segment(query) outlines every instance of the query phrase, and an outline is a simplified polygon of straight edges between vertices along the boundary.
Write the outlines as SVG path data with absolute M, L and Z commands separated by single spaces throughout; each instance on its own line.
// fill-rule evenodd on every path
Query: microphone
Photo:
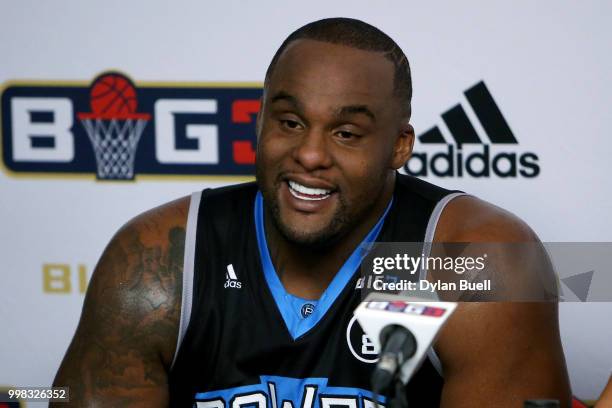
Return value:
M 379 394 L 391 384 L 400 366 L 415 354 L 417 347 L 416 339 L 410 330 L 399 325 L 392 324 L 384 327 L 380 334 L 380 342 L 383 346 L 379 361 L 372 376 L 372 390 L 375 394 Z
M 372 293 L 358 306 L 354 313 L 359 323 L 376 348 L 382 351 L 372 379 L 373 387 L 383 391 L 395 378 L 405 385 L 423 361 L 428 350 L 439 331 L 456 308 L 457 302 L 438 302 L 414 297 L 390 294 Z

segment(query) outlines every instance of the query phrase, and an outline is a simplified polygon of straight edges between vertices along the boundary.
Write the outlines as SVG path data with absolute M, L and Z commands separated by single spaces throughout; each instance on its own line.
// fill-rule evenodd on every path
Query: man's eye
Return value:
M 300 128 L 301 127 L 300 123 L 292 120 L 280 120 L 281 125 L 286 128 L 291 130 L 295 130 Z
M 340 138 L 345 139 L 349 139 L 357 137 L 358 135 L 348 131 L 338 131 L 337 134 Z

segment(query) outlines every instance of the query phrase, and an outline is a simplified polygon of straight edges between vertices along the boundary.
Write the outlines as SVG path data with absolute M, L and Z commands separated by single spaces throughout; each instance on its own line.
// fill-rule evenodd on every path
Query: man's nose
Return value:
M 293 158 L 306 170 L 311 171 L 330 167 L 332 162 L 330 152 L 330 141 L 329 136 L 323 130 L 311 129 L 301 136 L 299 143 L 295 148 L 293 152 Z

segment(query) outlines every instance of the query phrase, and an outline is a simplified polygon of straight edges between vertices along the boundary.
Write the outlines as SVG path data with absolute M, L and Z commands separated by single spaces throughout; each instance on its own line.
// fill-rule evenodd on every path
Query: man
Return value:
M 257 126 L 257 183 L 205 191 L 152 210 L 132 220 L 117 233 L 102 256 L 89 287 L 79 328 L 56 377 L 55 386 L 70 386 L 73 406 L 194 406 L 221 408 L 249 406 L 280 408 L 341 405 L 366 408 L 375 405 L 369 387 L 373 361 L 358 357 L 347 336 L 361 294 L 355 289 L 360 261 L 359 243 L 366 241 L 423 241 L 427 233 L 439 242 L 525 242 L 538 240 L 530 229 L 514 215 L 473 197 L 450 192 L 396 172 L 410 157 L 415 134 L 409 122 L 412 89 L 408 61 L 400 48 L 380 30 L 357 20 L 336 18 L 318 21 L 300 28 L 283 43 L 268 68 Z M 412 407 L 472 407 L 479 406 L 516 407 L 529 398 L 554 398 L 568 404 L 569 388 L 554 304 L 468 303 L 460 305 L 441 334 L 432 352 L 405 391 Z
M 596 405 L 596 408 L 608 408 L 612 407 L 612 375 L 611 375 L 607 384 L 604 388 Z

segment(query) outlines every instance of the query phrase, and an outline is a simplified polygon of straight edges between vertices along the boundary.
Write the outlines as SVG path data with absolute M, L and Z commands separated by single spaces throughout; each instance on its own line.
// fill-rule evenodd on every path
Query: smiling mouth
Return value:
M 298 183 L 294 181 L 288 180 L 289 191 L 295 198 L 308 201 L 318 201 L 327 199 L 331 196 L 332 190 L 308 187 Z

